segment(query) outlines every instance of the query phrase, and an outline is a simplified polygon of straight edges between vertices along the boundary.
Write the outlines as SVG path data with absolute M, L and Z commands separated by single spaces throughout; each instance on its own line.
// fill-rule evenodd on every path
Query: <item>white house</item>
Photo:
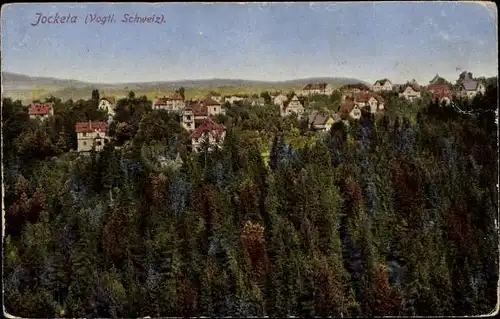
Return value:
M 302 103 L 297 96 L 298 95 L 294 95 L 288 102 L 288 103 L 283 104 L 280 108 L 281 112 L 280 113 L 282 117 L 284 117 L 294 113 L 298 115 L 300 117 L 304 111 L 304 107 Z
M 77 152 L 90 152 L 93 148 L 97 151 L 100 151 L 105 147 L 103 146 L 109 142 L 109 137 L 107 133 L 109 127 L 108 123 L 104 122 L 82 122 L 76 123 L 75 128 L 77 135 Z
M 303 89 L 301 93 L 303 93 L 300 95 L 312 95 L 316 94 L 325 95 L 330 95 L 333 93 L 333 89 L 330 84 L 324 83 L 316 83 L 312 84 L 307 84 Z
M 486 90 L 485 86 L 482 82 L 478 81 L 468 78 L 467 78 L 465 79 L 464 79 L 459 88 L 458 93 L 461 97 L 469 98 L 469 99 L 473 98 L 479 93 L 484 94 Z
M 402 97 L 410 101 L 413 101 L 420 98 L 421 96 L 420 88 L 416 85 L 412 84 L 407 84 L 402 86 L 400 90 L 399 97 Z
M 211 96 L 210 98 L 215 101 L 221 104 L 225 103 L 224 102 L 224 98 L 221 96 Z
M 287 100 L 287 96 L 282 94 L 279 94 L 273 98 L 273 102 L 274 104 L 279 106 L 282 107 L 283 105 Z
M 360 118 L 362 114 L 361 111 L 361 107 L 350 100 L 346 100 L 340 105 L 339 112 L 343 119 L 346 120 L 349 118 L 353 119 L 357 119 L 356 120 Z
M 216 101 L 211 98 L 207 98 L 201 102 L 203 106 L 207 109 L 207 112 L 208 116 L 215 116 L 220 114 L 224 114 L 221 103 L 220 103 Z
M 308 122 L 310 126 L 313 130 L 325 132 L 328 132 L 333 124 L 337 122 L 341 121 L 340 115 L 337 113 L 332 114 L 334 115 L 326 114 L 321 114 L 320 112 L 314 111 L 309 115 Z
M 203 147 L 204 143 L 208 143 L 208 150 L 211 151 L 215 148 L 220 147 L 225 139 L 226 134 L 226 130 L 225 126 L 214 122 L 209 117 L 203 120 L 202 124 L 195 129 L 190 135 L 191 141 L 192 151 L 197 152 Z
M 374 84 L 372 89 L 373 89 L 374 92 L 388 91 L 392 91 L 393 87 L 393 85 L 391 81 L 387 79 L 380 79 L 382 80 L 377 80 Z
M 114 97 L 102 97 L 100 100 L 98 107 L 101 110 L 106 111 L 109 116 L 114 116 L 115 112 L 115 107 L 116 101 Z
M 165 97 L 157 98 L 153 101 L 152 106 L 152 110 L 157 110 L 162 109 L 168 111 L 177 111 L 175 112 L 181 111 L 185 108 L 186 104 L 185 101 L 179 93 L 175 93 L 173 96 L 169 97 Z
M 369 112 L 374 114 L 375 113 L 384 109 L 384 99 L 380 96 L 379 95 L 367 92 L 368 93 L 361 93 L 357 95 L 354 96 L 354 104 L 356 104 L 361 110 L 365 107 L 367 107 Z
M 225 97 L 225 102 L 228 102 L 230 104 L 234 104 L 236 102 L 243 101 L 244 99 L 244 98 L 236 96 Z
M 211 98 L 207 98 L 202 101 L 189 101 L 186 107 L 183 112 L 182 119 L 182 127 L 187 130 L 191 131 L 195 130 L 198 126 L 202 124 L 204 120 L 210 116 L 214 116 L 222 114 L 225 114 L 225 110 L 223 109 L 221 104 Z
M 44 120 L 48 118 L 49 116 L 53 116 L 54 114 L 54 107 L 53 103 L 32 103 L 29 108 L 28 112 L 30 119 L 39 119 Z

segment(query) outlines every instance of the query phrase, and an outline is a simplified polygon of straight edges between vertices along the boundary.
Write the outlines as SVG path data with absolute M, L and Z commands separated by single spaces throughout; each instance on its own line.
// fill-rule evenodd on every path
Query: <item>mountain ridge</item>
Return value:
M 265 85 L 276 86 L 286 86 L 322 82 L 326 83 L 339 84 L 366 83 L 366 82 L 355 78 L 345 77 L 314 77 L 302 78 L 280 81 L 246 80 L 248 79 L 215 78 L 205 79 L 187 79 L 163 81 L 134 82 L 118 83 L 111 83 L 89 82 L 71 79 L 64 79 L 52 77 L 37 77 L 11 72 L 2 72 L 2 79 L 4 90 L 21 90 L 34 89 L 40 86 L 54 86 L 74 88 L 87 88 L 91 87 L 96 89 L 115 88 L 126 88 L 130 89 L 139 88 L 157 88 L 161 87 L 170 88 L 176 88 L 182 86 L 187 88 L 194 87 L 222 87 L 226 86 L 230 87 L 245 86 L 261 86 Z

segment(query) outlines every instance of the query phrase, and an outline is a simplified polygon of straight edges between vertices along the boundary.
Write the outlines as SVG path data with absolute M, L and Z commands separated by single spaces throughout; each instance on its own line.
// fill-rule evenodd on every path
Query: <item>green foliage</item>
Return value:
M 229 106 L 226 115 L 216 118 L 229 128 L 221 151 L 190 154 L 186 150 L 187 133 L 179 126 L 179 116 L 151 109 L 151 102 L 132 93 L 118 101 L 111 129 L 115 143 L 87 157 L 67 151 L 76 147 L 75 122 L 103 119 L 95 104 L 99 91 L 88 100 L 62 102 L 53 96 L 47 99 L 55 103 L 55 116 L 44 123 L 28 119 L 25 106 L 17 101 L 3 99 L 4 169 L 6 232 L 4 255 L 5 307 L 10 314 L 29 317 L 162 317 L 229 316 L 240 317 L 333 316 L 340 317 L 454 315 L 475 315 L 490 312 L 496 303 L 498 275 L 498 255 L 497 215 L 497 134 L 493 111 L 497 105 L 496 88 L 491 81 L 485 94 L 470 101 L 456 100 L 464 109 L 478 111 L 478 115 L 461 115 L 451 107 L 439 106 L 427 96 L 415 103 L 407 102 L 390 93 L 384 94 L 386 111 L 383 117 L 365 116 L 359 121 L 335 124 L 328 134 L 317 135 L 303 128 L 297 117 L 280 118 L 278 108 L 269 104 L 269 92 L 262 93 L 266 106 Z M 312 108 L 335 108 L 341 97 L 336 93 L 329 97 L 311 96 Z

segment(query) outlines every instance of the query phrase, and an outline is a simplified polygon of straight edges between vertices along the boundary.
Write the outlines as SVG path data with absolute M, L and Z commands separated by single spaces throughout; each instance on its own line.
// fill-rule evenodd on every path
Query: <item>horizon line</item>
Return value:
M 362 80 L 358 78 L 354 77 L 344 76 L 327 76 L 323 75 L 292 78 L 283 80 L 263 80 L 246 78 L 224 78 L 220 77 L 208 78 L 189 78 L 170 80 L 157 80 L 149 81 L 127 82 L 92 82 L 85 80 L 80 80 L 73 78 L 63 78 L 56 76 L 44 75 L 38 76 L 30 75 L 22 73 L 7 71 L 1 71 L 2 78 L 5 73 L 14 75 L 30 77 L 31 78 L 42 78 L 58 80 L 65 81 L 74 81 L 81 82 L 87 84 L 113 85 L 118 84 L 154 83 L 161 82 L 175 82 L 198 81 L 225 80 L 240 81 L 262 82 L 269 83 L 277 83 L 311 79 L 320 78 L 330 78 L 347 79 L 358 80 L 363 82 L 367 82 L 366 80 Z
M 1 74 L 2 80 L 5 73 L 18 76 L 23 76 L 31 78 L 42 78 L 63 81 L 72 81 L 79 82 L 83 84 L 94 85 L 115 85 L 138 84 L 167 83 L 175 84 L 177 82 L 202 81 L 212 81 L 216 80 L 235 81 L 260 82 L 265 83 L 279 83 L 323 78 L 328 79 L 342 79 L 355 80 L 366 83 L 370 83 L 372 82 L 355 77 L 343 76 L 328 76 L 322 75 L 293 78 L 282 80 L 266 80 L 238 78 L 224 78 L 220 77 L 208 78 L 188 78 L 172 80 L 161 80 L 128 82 L 92 82 L 85 80 L 81 80 L 73 78 L 63 78 L 56 76 L 44 75 L 38 76 L 29 75 L 22 73 L 1 70 Z M 498 77 L 498 73 L 489 76 L 481 75 L 483 77 Z M 461 70 L 456 73 L 468 72 L 475 73 L 468 70 Z M 388 79 L 392 82 L 394 82 L 387 77 L 380 77 L 377 81 L 383 79 Z M 429 77 L 432 78 L 436 75 Z

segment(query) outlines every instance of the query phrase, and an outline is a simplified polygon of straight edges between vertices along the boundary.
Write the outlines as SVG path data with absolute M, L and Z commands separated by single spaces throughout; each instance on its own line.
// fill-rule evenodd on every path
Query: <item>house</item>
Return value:
M 253 98 L 244 99 L 243 102 L 246 104 L 253 106 L 264 106 L 265 104 L 265 99 L 263 98 L 257 98 L 253 97 Z
M 393 85 L 391 81 L 387 79 L 382 79 L 376 81 L 373 86 L 373 91 L 375 92 L 388 91 L 392 91 L 393 87 Z
M 344 93 L 358 93 L 366 91 L 370 91 L 370 88 L 366 85 L 362 83 L 355 83 L 353 84 L 347 84 L 340 87 L 339 90 Z
M 356 105 L 361 109 L 365 108 L 366 107 L 369 112 L 373 114 L 384 109 L 384 99 L 380 96 L 376 94 L 369 92 L 364 92 L 356 95 L 354 97 L 353 101 L 355 105 Z
M 208 117 L 209 116 L 215 116 L 220 114 L 224 114 L 225 112 L 223 111 L 221 103 L 218 102 L 209 97 L 208 97 L 202 101 L 202 105 L 207 108 Z
M 452 90 L 450 86 L 446 84 L 431 84 L 426 87 L 427 91 L 436 98 L 442 103 L 450 104 L 451 103 L 452 95 Z
M 115 108 L 116 101 L 114 97 L 102 97 L 100 100 L 98 107 L 101 110 L 106 111 L 109 116 L 114 116 L 115 112 L 114 108 Z
M 225 97 L 225 102 L 226 102 L 232 105 L 233 104 L 237 102 L 243 101 L 244 99 L 244 98 L 236 96 Z
M 77 152 L 88 152 L 95 148 L 95 151 L 100 151 L 105 147 L 103 146 L 109 142 L 109 139 L 107 132 L 109 127 L 108 123 L 104 122 L 93 122 L 91 121 L 87 122 L 82 122 L 76 123 L 75 128 L 77 135 Z
M 472 78 L 467 75 L 466 76 L 465 78 L 462 82 L 458 90 L 458 95 L 465 98 L 469 98 L 469 99 L 473 98 L 479 93 L 484 94 L 486 90 L 486 88 L 484 84 L 480 81 L 473 80 Z
M 343 101 L 349 98 L 353 98 L 355 94 L 358 94 L 362 92 L 369 92 L 370 88 L 367 86 L 361 83 L 358 83 L 354 84 L 350 84 L 344 85 L 339 89 L 342 94 L 342 101 Z
M 444 93 L 448 94 L 452 92 L 452 90 L 450 86 L 446 84 L 429 84 L 426 88 L 427 91 L 432 94 L 437 94 Z
M 54 114 L 54 107 L 53 103 L 39 103 L 35 102 L 31 104 L 30 105 L 28 111 L 30 119 L 38 119 L 36 118 L 43 120 L 47 119 L 49 116 L 53 116 Z
M 316 83 L 314 84 L 307 84 L 303 89 L 301 93 L 306 96 L 309 95 L 319 94 L 324 95 L 331 95 L 333 91 L 333 90 L 330 84 L 324 83 Z
M 321 112 L 314 111 L 309 115 L 308 122 L 309 126 L 314 130 L 319 131 L 326 132 L 330 131 L 331 126 L 335 123 L 341 121 L 340 115 L 336 113 L 332 115 L 326 114 L 327 115 L 319 113 Z
M 219 124 L 215 122 L 209 118 L 205 118 L 201 124 L 190 135 L 192 150 L 196 152 L 202 148 L 205 143 L 208 143 L 208 150 L 210 151 L 217 147 L 221 146 L 224 140 L 226 133 L 226 129 L 224 125 Z
M 339 110 L 340 115 L 342 119 L 346 120 L 350 118 L 352 119 L 356 119 L 356 120 L 360 118 L 362 114 L 361 111 L 361 107 L 350 100 L 346 100 L 340 105 Z
M 294 96 L 288 101 L 283 104 L 280 108 L 280 113 L 282 117 L 288 116 L 289 115 L 293 113 L 297 114 L 300 117 L 303 112 L 304 112 L 304 108 L 303 104 L 296 95 L 292 95 Z
M 436 74 L 434 78 L 430 81 L 429 82 L 430 85 L 437 84 L 445 84 L 447 83 L 446 79 L 442 78 L 444 77 L 439 76 L 439 74 Z
M 414 83 L 408 83 L 400 87 L 399 93 L 399 97 L 402 97 L 410 101 L 414 101 L 416 99 L 420 98 L 421 96 L 420 88 Z
M 224 102 L 224 98 L 221 96 L 210 96 L 211 99 L 221 104 L 225 103 Z
M 175 112 L 181 111 L 185 108 L 186 104 L 183 97 L 178 93 L 176 93 L 170 97 L 165 97 L 157 98 L 153 101 L 152 105 L 152 109 L 154 110 L 158 110 L 160 109 L 168 111 L 177 111 Z
M 279 106 L 282 107 L 283 105 L 287 100 L 287 96 L 282 94 L 279 94 L 273 98 L 273 102 L 274 104 Z
M 186 130 L 191 131 L 196 129 L 204 120 L 210 116 L 215 116 L 221 114 L 225 114 L 225 110 L 222 108 L 221 104 L 211 98 L 207 98 L 202 101 L 189 101 L 183 113 L 182 118 L 182 125 Z

